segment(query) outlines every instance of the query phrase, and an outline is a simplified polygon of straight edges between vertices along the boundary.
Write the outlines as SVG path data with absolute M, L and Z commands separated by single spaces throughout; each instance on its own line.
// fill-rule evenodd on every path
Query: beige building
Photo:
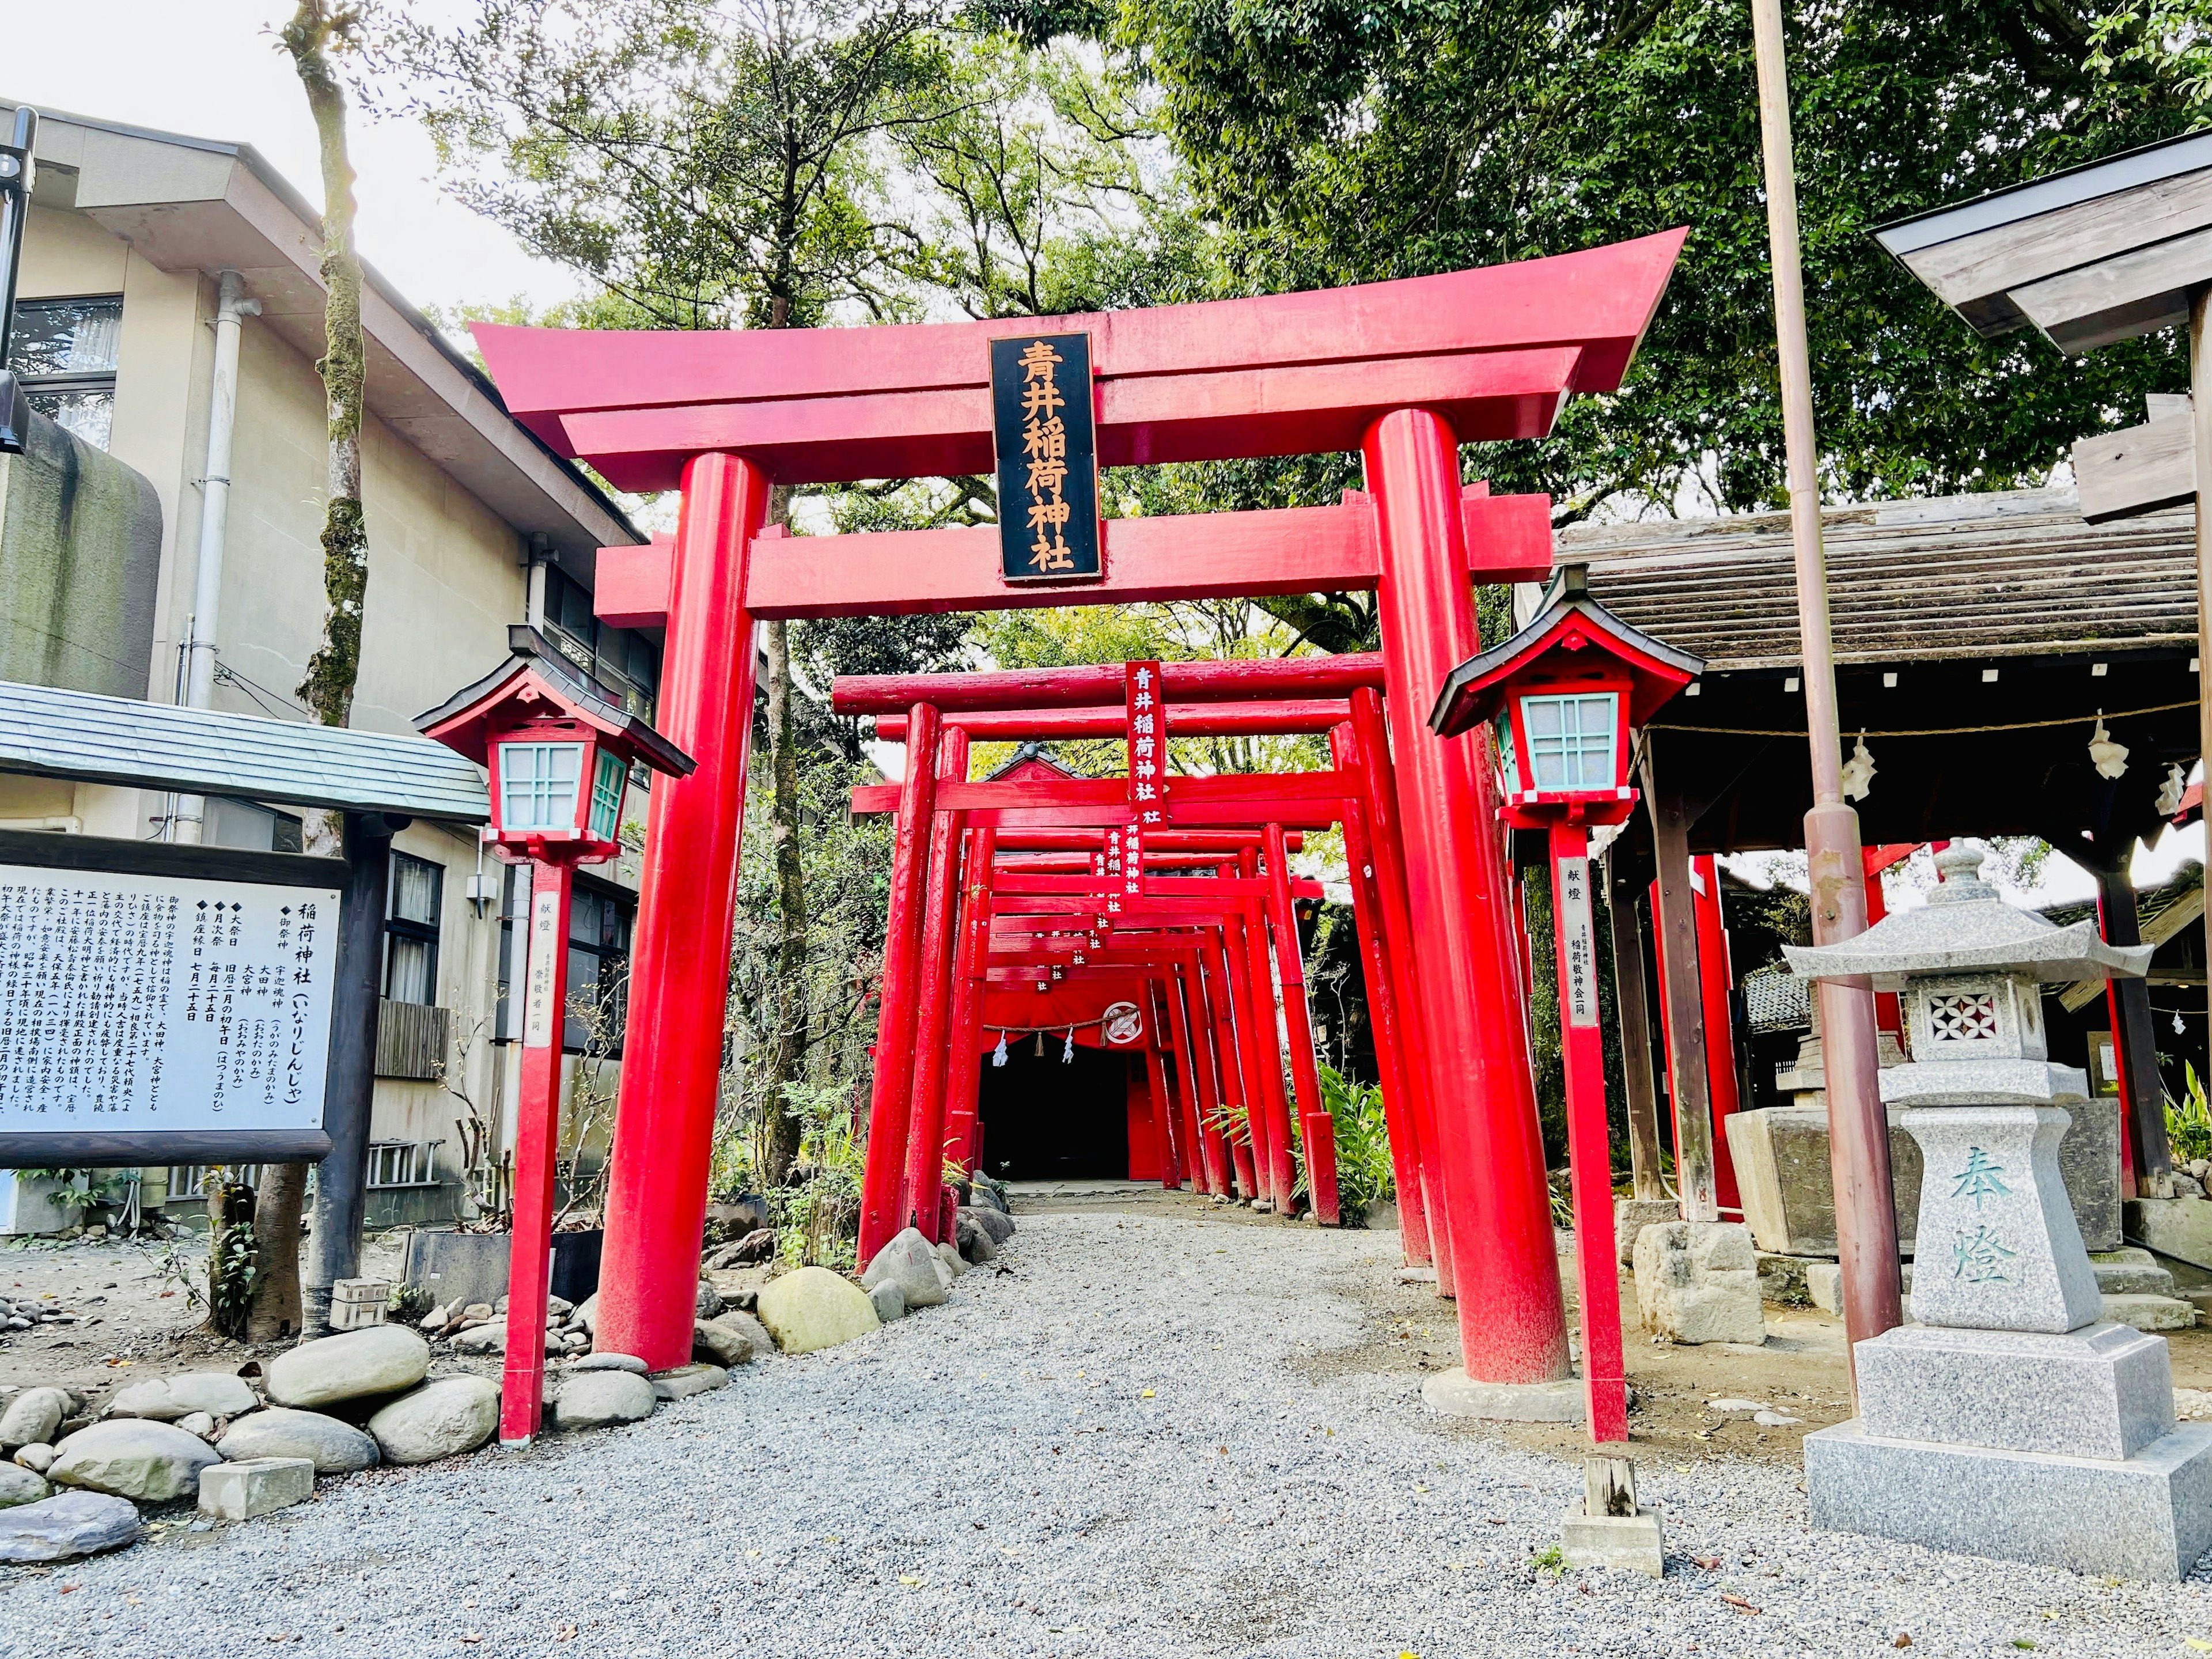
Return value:
M 41 122 L 10 364 L 24 379 L 33 408 L 143 480 L 136 528 L 60 559 L 21 537 L 25 491 L 0 489 L 12 521 L 0 526 L 0 676 L 165 702 L 188 701 L 200 662 L 205 706 L 281 720 L 309 718 L 291 694 L 320 635 L 325 464 L 319 216 L 249 148 L 49 114 Z M 483 377 L 372 270 L 362 307 L 368 345 L 364 484 L 370 568 L 354 725 L 396 732 L 504 658 L 508 625 L 528 620 L 633 707 L 650 712 L 659 670 L 657 639 L 596 624 L 589 599 L 598 547 L 642 539 L 606 495 L 507 416 Z M 520 892 L 465 832 L 417 823 L 395 840 L 371 1170 L 371 1218 L 429 1218 L 453 1213 L 467 1165 L 509 1142 L 514 1053 L 502 1028 L 509 921 Z M 0 775 L 0 826 L 139 838 L 192 838 L 195 798 Z M 580 1000 L 617 981 L 628 944 L 636 875 L 634 857 L 580 881 L 570 975 Z M 295 851 L 300 820 L 249 801 L 210 799 L 198 827 L 210 843 Z M 208 511 L 229 389 L 222 367 L 224 329 L 234 328 L 235 376 L 224 513 Z M 645 798 L 635 784 L 624 817 L 642 822 Z M 586 1044 L 586 1022 L 571 1019 L 571 1048 Z

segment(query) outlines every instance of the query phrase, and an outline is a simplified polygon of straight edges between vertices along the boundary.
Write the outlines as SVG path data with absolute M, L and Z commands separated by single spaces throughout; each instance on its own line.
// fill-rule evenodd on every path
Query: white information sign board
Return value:
M 321 1128 L 341 903 L 337 889 L 0 864 L 0 1134 L 113 1132 L 225 1133 Z

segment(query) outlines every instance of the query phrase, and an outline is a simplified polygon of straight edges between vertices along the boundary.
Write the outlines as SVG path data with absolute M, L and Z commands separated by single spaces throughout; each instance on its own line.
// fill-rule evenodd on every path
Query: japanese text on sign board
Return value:
M 1169 736 L 1160 665 L 1158 661 L 1136 661 L 1125 664 L 1126 740 L 1129 800 L 1133 821 L 1142 826 L 1159 826 L 1170 821 L 1167 764 Z
M 1097 505 L 1095 419 L 1091 387 L 1090 337 L 1086 334 L 1018 337 L 991 342 L 991 374 L 1003 578 L 1010 581 L 1066 581 L 1097 580 L 1103 574 Z
M 1586 857 L 1569 857 L 1558 860 L 1558 913 L 1562 955 L 1561 1001 L 1570 1026 L 1588 1027 L 1598 1024 L 1597 986 L 1589 879 L 1590 864 Z
M 340 896 L 333 890 L 60 870 L 0 865 L 0 1132 L 254 1130 L 321 1126 Z

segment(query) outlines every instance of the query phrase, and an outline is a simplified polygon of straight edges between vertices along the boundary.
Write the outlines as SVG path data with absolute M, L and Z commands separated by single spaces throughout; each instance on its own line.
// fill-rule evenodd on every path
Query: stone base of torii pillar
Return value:
M 2057 1147 L 2070 1122 L 2064 1105 L 2087 1102 L 2082 1073 L 2048 1063 L 2040 1014 L 2040 981 L 2142 974 L 2148 951 L 2106 946 L 2087 921 L 2063 929 L 2006 904 L 1975 876 L 1983 854 L 1961 847 L 1938 857 L 1945 878 L 1927 908 L 1897 915 L 1841 945 L 1789 950 L 1794 967 L 1810 976 L 1872 975 L 1876 988 L 1904 991 L 1914 1062 L 1883 1073 L 1883 1094 L 1924 1154 L 1913 1309 L 1919 1322 L 1856 1345 L 1860 1418 L 1807 1437 L 1804 1445 L 1812 1524 L 1971 1553 L 2146 1580 L 2178 1581 L 2212 1543 L 2212 1425 L 2176 1425 L 2166 1341 L 2099 1318 L 2099 1288 L 2058 1170 Z

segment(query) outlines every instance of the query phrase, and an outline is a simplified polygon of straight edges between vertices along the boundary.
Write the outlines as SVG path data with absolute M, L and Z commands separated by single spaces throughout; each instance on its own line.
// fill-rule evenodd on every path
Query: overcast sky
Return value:
M 322 199 L 313 129 L 298 80 L 270 29 L 293 9 L 283 0 L 71 0 L 66 4 L 5 0 L 4 52 L 0 52 L 0 100 L 208 138 L 250 143 L 311 203 Z M 519 295 L 545 304 L 574 295 L 577 286 L 565 270 L 527 255 L 507 233 L 446 198 L 433 181 L 434 159 L 427 138 L 413 123 L 357 116 L 351 137 L 360 203 L 358 239 L 362 255 L 417 305 L 506 301 Z

